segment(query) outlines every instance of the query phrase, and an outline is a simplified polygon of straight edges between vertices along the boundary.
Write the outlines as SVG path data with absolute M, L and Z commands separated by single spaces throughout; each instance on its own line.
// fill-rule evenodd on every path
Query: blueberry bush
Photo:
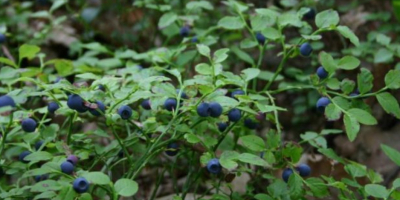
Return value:
M 370 28 L 367 35 L 356 34 L 354 24 L 343 23 L 345 14 L 363 3 L 356 0 L 344 5 L 331 1 L 235 1 L 144 0 L 128 1 L 42 0 L 28 1 L 0 0 L 0 42 L 2 46 L 0 56 L 0 146 L 0 199 L 57 199 L 61 200 L 120 199 L 157 199 L 168 194 L 167 199 L 256 199 L 260 200 L 291 199 L 400 199 L 400 179 L 386 177 L 356 160 L 340 155 L 332 145 L 331 138 L 344 135 L 350 143 L 356 140 L 363 127 L 380 125 L 382 117 L 400 119 L 400 108 L 397 99 L 400 82 L 400 43 L 397 37 L 400 27 L 395 17 L 399 15 L 398 1 L 385 1 L 395 12 L 381 11 L 361 17 L 365 23 L 380 23 L 380 27 Z M 400 151 L 382 142 L 380 148 L 383 154 L 400 167 Z M 329 161 L 322 174 L 304 156 L 321 157 Z M 243 180 L 246 173 L 250 179 L 238 189 L 234 181 Z M 338 169 L 340 165 L 344 174 L 339 178 L 333 175 Z M 381 66 L 380 73 L 374 73 L 372 66 Z M 116 28 L 113 22 L 126 25 Z M 296 132 L 295 136 L 289 137 L 289 132 Z

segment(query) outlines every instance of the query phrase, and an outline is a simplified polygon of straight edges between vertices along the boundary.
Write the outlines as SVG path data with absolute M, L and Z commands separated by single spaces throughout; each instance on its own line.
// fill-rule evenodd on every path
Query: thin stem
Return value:
M 72 116 L 70 119 L 70 124 L 67 137 L 67 145 L 69 145 L 71 140 L 72 134 L 72 130 L 74 121 L 77 116 L 77 112 L 74 112 L 73 118 Z
M 156 183 L 156 187 L 155 187 L 151 196 L 150 200 L 154 200 L 154 197 L 155 199 L 160 183 L 161 185 L 162 178 L 163 178 L 166 171 L 166 167 L 162 172 L 161 175 L 158 175 L 158 179 Z
M 111 125 L 112 132 L 114 136 L 117 140 L 119 144 L 124 152 L 125 155 L 128 159 L 129 164 L 131 165 L 133 164 L 133 160 L 132 160 L 131 156 L 130 156 L 128 151 L 124 145 L 121 139 L 115 131 L 115 128 L 112 126 Z
M 219 139 L 213 150 L 215 152 L 218 148 L 220 144 L 221 144 L 223 140 L 227 135 L 233 128 L 237 123 L 236 121 L 235 123 L 234 123 L 227 128 Z
M 281 134 L 281 127 L 280 125 L 278 112 L 275 108 L 274 113 L 275 119 L 277 131 L 280 136 Z M 268 91 L 264 92 L 266 93 L 270 100 L 272 105 L 273 106 L 275 107 L 276 105 L 274 101 L 274 99 Z

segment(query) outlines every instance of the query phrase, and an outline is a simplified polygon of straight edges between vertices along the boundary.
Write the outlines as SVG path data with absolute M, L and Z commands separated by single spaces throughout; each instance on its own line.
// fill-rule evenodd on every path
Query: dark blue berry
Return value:
M 169 149 L 164 152 L 169 156 L 174 156 L 178 154 L 179 146 L 179 144 L 175 143 L 171 143 L 167 145 L 167 149 Z
M 198 40 L 197 36 L 193 36 L 195 37 L 192 37 L 191 42 L 193 43 L 197 43 L 198 41 Z
M 209 105 L 209 112 L 210 116 L 215 118 L 219 117 L 222 113 L 223 109 L 221 105 L 219 103 L 215 102 L 211 102 Z
M 99 86 L 98 84 L 98 89 L 102 91 L 105 91 L 105 89 L 104 85 L 100 84 Z
M 164 103 L 164 108 L 169 111 L 172 111 L 176 109 L 177 105 L 177 100 L 174 98 L 168 98 Z
M 290 177 L 293 173 L 293 170 L 290 168 L 286 168 L 282 173 L 282 178 L 285 182 L 289 182 L 288 181 Z
M 75 94 L 73 94 L 69 96 L 67 102 L 68 107 L 81 113 L 85 112 L 89 109 L 84 105 L 84 101 L 79 95 Z
M 35 177 L 35 181 L 38 182 L 48 179 L 49 175 L 48 177 L 48 174 L 44 174 L 42 175 L 36 175 Z
M 125 120 L 129 119 L 132 115 L 132 111 L 133 112 L 131 108 L 129 106 L 125 105 L 123 106 L 122 106 L 118 109 L 118 113 L 121 117 L 121 118 Z
M 256 38 L 259 43 L 260 44 L 264 44 L 266 40 L 265 36 L 262 34 L 258 32 L 257 34 L 256 32 Z
M 188 99 L 188 96 L 187 95 L 183 90 L 181 94 L 181 99 Z M 180 90 L 181 89 L 176 89 L 177 94 L 179 94 Z
M 71 162 L 65 161 L 59 166 L 61 167 L 61 171 L 66 174 L 72 174 L 72 173 L 74 170 L 74 166 Z
M 219 122 L 218 124 L 217 122 L 218 129 L 220 132 L 224 132 L 228 126 L 228 123 L 224 122 Z
M 259 111 L 255 117 L 257 120 L 261 122 L 261 121 L 265 120 L 266 116 L 266 113 L 260 112 Z
M 308 43 L 303 43 L 300 47 L 300 53 L 301 55 L 306 57 L 310 56 L 313 50 L 310 44 Z
M 228 117 L 229 121 L 234 122 L 236 122 L 240 120 L 241 116 L 241 111 L 239 109 L 235 108 L 231 109 L 228 113 Z
M 23 119 L 21 124 L 22 128 L 25 132 L 34 132 L 37 126 L 37 125 L 36 121 L 30 118 L 25 118 L 27 119 Z
M 306 164 L 301 164 L 297 166 L 296 169 L 299 172 L 300 176 L 305 177 L 310 175 L 311 174 L 311 170 L 310 166 L 309 166 Z
M 197 112 L 199 116 L 204 117 L 208 117 L 209 115 L 209 111 L 210 107 L 208 103 L 202 102 L 204 103 L 200 103 L 197 107 Z
M 0 44 L 2 44 L 6 42 L 6 38 L 5 34 L 1 33 L 0 34 Z
M 245 95 L 245 92 L 242 90 L 236 90 L 231 93 L 231 97 L 236 99 L 237 101 L 236 95 Z
M 74 165 L 74 166 L 78 163 L 79 159 L 77 156 L 73 155 L 69 155 L 67 158 L 67 161 Z
M 32 153 L 29 151 L 25 151 L 23 152 L 19 155 L 19 161 L 23 162 L 24 163 L 29 163 L 29 161 L 24 158 L 30 154 Z
M 222 168 L 220 164 L 218 159 L 216 158 L 214 158 L 210 160 L 207 164 L 207 169 L 210 173 L 215 174 L 219 174 L 221 172 Z
M 323 112 L 325 111 L 325 107 L 329 105 L 331 102 L 329 98 L 325 97 L 321 97 L 317 102 L 316 107 L 319 112 Z
M 310 10 L 306 13 L 305 13 L 303 17 L 305 18 L 303 19 L 312 20 L 315 18 L 316 14 L 316 12 L 314 8 L 310 8 Z
M 190 27 L 189 26 L 185 26 L 181 28 L 180 31 L 180 35 L 183 37 L 188 37 L 190 32 Z
M 88 191 L 89 189 L 90 184 L 89 183 L 85 178 L 81 177 L 77 178 L 73 181 L 73 189 L 78 193 L 84 193 Z
M 58 110 L 60 108 L 58 104 L 55 102 L 50 102 L 48 105 L 48 112 L 54 114 L 56 110 Z
M 316 72 L 318 76 L 320 79 L 324 79 L 328 77 L 329 74 L 321 65 L 317 70 Z
M 11 107 L 15 107 L 16 105 L 14 101 L 11 97 L 7 95 L 2 95 L 4 96 L 0 96 L 0 107 L 11 106 Z
M 252 119 L 251 118 L 247 118 L 244 120 L 244 124 L 247 128 L 252 129 L 256 129 L 258 127 L 258 123 Z
M 44 142 L 40 140 L 41 141 L 36 142 L 35 145 L 35 149 L 37 152 L 40 148 L 44 143 Z M 43 149 L 44 149 L 44 148 L 43 147 Z
M 141 103 L 142 108 L 146 110 L 151 110 L 150 100 L 148 99 L 144 99 Z
M 105 112 L 105 107 L 104 103 L 100 101 L 96 101 L 96 103 L 98 107 L 97 109 L 90 109 L 89 111 L 92 115 L 97 116 L 103 115 Z

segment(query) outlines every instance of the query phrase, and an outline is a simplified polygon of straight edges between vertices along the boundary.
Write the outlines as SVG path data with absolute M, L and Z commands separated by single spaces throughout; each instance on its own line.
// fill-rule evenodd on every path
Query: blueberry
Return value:
M 58 104 L 55 102 L 50 102 L 48 105 L 48 112 L 54 114 L 56 110 L 58 110 L 60 108 Z
M 329 104 L 331 103 L 330 99 L 326 97 L 321 97 L 317 102 L 316 107 L 319 112 L 323 112 L 325 111 L 325 107 Z
M 260 156 L 259 154 L 260 158 L 264 158 L 265 152 L 260 152 Z
M 96 103 L 98 107 L 97 109 L 89 109 L 89 111 L 92 115 L 97 116 L 103 115 L 105 112 L 105 107 L 104 103 L 100 101 L 96 101 Z
M 30 154 L 32 153 L 29 151 L 26 151 L 22 152 L 19 156 L 19 161 L 23 162 L 24 163 L 29 163 L 29 161 L 24 159 L 26 158 L 25 157 L 29 155 Z
M 198 40 L 197 36 L 193 36 L 195 37 L 192 37 L 191 42 L 193 43 L 197 43 L 198 41 Z
M 74 170 L 74 166 L 71 162 L 65 161 L 59 166 L 61 167 L 61 171 L 66 174 L 72 174 L 72 173 Z
M 104 92 L 105 90 L 105 89 L 104 85 L 100 84 L 99 86 L 98 84 L 98 89 Z
M 68 107 L 81 113 L 85 112 L 89 109 L 84 105 L 84 101 L 79 95 L 75 94 L 73 94 L 69 96 L 67 102 Z
M 11 106 L 11 107 L 15 107 L 16 105 L 14 101 L 11 97 L 7 95 L 2 95 L 4 96 L 0 96 L 0 107 Z
M 311 174 L 311 170 L 310 166 L 309 166 L 306 164 L 301 164 L 297 166 L 296 169 L 299 172 L 300 176 L 305 177 L 310 175 Z
M 0 34 L 0 44 L 2 44 L 6 42 L 6 38 L 5 34 L 1 33 Z
M 240 120 L 241 116 L 241 111 L 239 109 L 235 108 L 231 109 L 228 113 L 228 117 L 229 121 L 234 122 L 236 122 Z
M 121 118 L 125 120 L 129 119 L 132 115 L 132 110 L 129 106 L 125 105 L 123 106 L 122 106 L 118 109 L 118 113 L 121 117 Z
M 222 113 L 223 109 L 221 105 L 219 103 L 215 102 L 211 102 L 209 105 L 209 112 L 210 116 L 215 118 L 219 117 Z
M 328 77 L 329 73 L 321 66 L 317 69 L 316 73 L 320 79 L 324 79 Z
M 256 32 L 256 38 L 259 43 L 260 44 L 264 44 L 266 39 L 264 35 L 258 32 L 257 34 Z
M 236 90 L 231 93 L 231 97 L 237 100 L 236 95 L 245 95 L 245 92 L 242 90 Z
M 316 12 L 314 8 L 310 8 L 310 10 L 302 16 L 305 18 L 303 19 L 312 20 L 315 18 L 316 14 Z
M 177 105 L 177 100 L 174 98 L 168 98 L 164 103 L 164 108 L 169 111 L 172 111 L 176 109 Z
M 262 121 L 266 119 L 266 113 L 260 112 L 259 111 L 255 117 L 257 120 L 261 122 Z
M 204 103 L 200 103 L 197 107 L 197 112 L 199 116 L 203 117 L 207 117 L 209 116 L 209 112 L 210 106 L 208 103 L 202 102 Z
M 216 158 L 214 158 L 210 160 L 207 164 L 207 169 L 210 173 L 215 174 L 219 174 L 221 172 L 222 168 L 220 164 L 218 159 Z
M 89 183 L 85 178 L 81 177 L 77 178 L 73 181 L 73 189 L 78 193 L 84 193 L 88 191 L 89 189 L 90 184 Z
M 35 145 L 35 150 L 38 151 L 39 150 L 42 145 L 43 147 L 43 144 L 44 142 L 40 140 L 41 141 L 36 142 Z M 43 150 L 45 148 L 44 146 Z
M 74 165 L 74 166 L 78 163 L 79 159 L 77 156 L 73 155 L 69 155 L 67 158 L 67 161 Z
M 30 118 L 25 118 L 27 119 L 23 119 L 21 123 L 22 129 L 26 132 L 34 132 L 37 126 L 37 125 L 36 121 Z
M 142 108 L 146 110 L 151 110 L 151 106 L 150 101 L 149 99 L 144 99 L 141 103 Z
M 219 122 L 218 124 L 217 122 L 218 129 L 220 132 L 224 132 L 228 126 L 228 123 L 224 122 Z
M 48 174 L 44 174 L 42 175 L 36 175 L 35 177 L 35 181 L 38 182 L 48 179 L 49 175 L 48 177 Z
M 258 123 L 252 119 L 251 118 L 247 118 L 244 120 L 244 124 L 247 128 L 252 129 L 256 129 L 258 127 Z
M 167 149 L 169 149 L 164 152 L 169 156 L 174 156 L 178 154 L 179 146 L 177 143 L 171 143 L 167 145 Z
M 301 55 L 306 57 L 310 56 L 313 50 L 310 44 L 308 43 L 303 43 L 300 47 L 300 53 Z
M 293 170 L 290 168 L 286 168 L 282 173 L 282 178 L 285 182 L 289 182 L 288 181 L 290 177 L 290 175 L 294 174 L 293 173 Z
M 188 99 L 188 96 L 187 95 L 183 90 L 181 94 L 181 99 Z M 181 89 L 176 89 L 177 94 L 179 94 L 180 90 Z
M 190 27 L 189 26 L 185 26 L 181 28 L 180 31 L 180 35 L 183 37 L 188 37 L 190 32 Z
M 124 156 L 124 154 L 123 150 L 120 150 L 118 153 L 118 157 L 121 158 L 125 157 Z

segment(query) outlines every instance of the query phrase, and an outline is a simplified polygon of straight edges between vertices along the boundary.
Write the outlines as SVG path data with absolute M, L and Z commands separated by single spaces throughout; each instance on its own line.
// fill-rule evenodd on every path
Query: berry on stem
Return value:
M 73 189 L 78 193 L 84 193 L 88 191 L 89 189 L 90 184 L 89 183 L 86 179 L 82 177 L 80 177 L 76 178 L 73 182 Z
M 41 140 L 35 143 L 35 150 L 38 151 L 43 144 L 44 142 Z M 43 150 L 45 148 L 44 146 Z
M 29 151 L 25 151 L 23 152 L 19 155 L 19 161 L 23 162 L 24 163 L 29 163 L 29 161 L 24 158 L 30 154 L 32 153 Z
M 266 40 L 265 36 L 261 33 L 257 32 L 259 33 L 256 33 L 256 38 L 260 45 L 261 43 L 263 45 L 264 44 Z
M 321 97 L 317 102 L 316 107 L 319 112 L 323 112 L 325 111 L 325 107 L 329 105 L 331 102 L 329 98 L 325 97 Z
M 2 44 L 6 42 L 6 38 L 5 34 L 1 33 L 0 34 L 0 44 Z
M 35 177 L 35 181 L 38 182 L 48 179 L 48 174 L 44 174 L 42 175 L 36 175 Z
M 58 110 L 60 108 L 58 104 L 55 102 L 50 102 L 48 105 L 48 112 L 54 114 L 56 110 Z
M 236 95 L 245 95 L 245 92 L 242 90 L 236 90 L 231 93 L 231 97 L 237 100 L 238 100 L 236 97 Z
M 0 96 L 0 107 L 11 106 L 11 107 L 15 107 L 16 105 L 14 101 L 11 97 L 7 95 L 2 95 L 4 96 Z
M 228 123 L 224 122 L 221 122 L 217 123 L 218 130 L 221 132 L 224 132 L 228 126 Z
M 311 170 L 310 166 L 309 166 L 306 164 L 301 164 L 297 166 L 296 169 L 299 172 L 300 176 L 305 177 L 310 175 L 311 174 Z
M 310 44 L 308 43 L 303 43 L 300 47 L 300 53 L 301 55 L 306 57 L 310 56 L 313 50 Z
M 222 114 L 223 110 L 222 106 L 218 103 L 216 102 L 213 102 L 209 103 L 209 113 L 211 117 L 217 118 Z
M 183 37 L 188 37 L 190 32 L 190 27 L 188 26 L 183 26 L 180 30 L 180 35 Z
M 99 116 L 105 113 L 105 107 L 104 103 L 100 101 L 96 101 L 97 107 L 99 108 L 95 109 L 91 109 L 93 108 L 89 109 L 89 111 L 90 113 L 95 116 Z
M 164 103 L 164 108 L 169 111 L 172 111 L 176 109 L 177 105 L 177 100 L 174 98 L 168 98 Z
M 221 172 L 222 168 L 218 159 L 216 158 L 214 158 L 210 160 L 207 164 L 207 169 L 210 173 L 215 174 L 219 174 Z
M 304 19 L 311 20 L 313 20 L 315 18 L 316 14 L 316 10 L 313 8 L 309 8 L 309 11 L 303 15 Z
M 244 120 L 244 124 L 247 128 L 252 129 L 256 129 L 258 127 L 258 123 L 252 119 L 251 118 L 247 118 Z
M 123 106 L 122 106 L 118 109 L 118 113 L 122 119 L 126 120 L 130 118 L 132 116 L 132 112 L 133 112 L 131 108 L 129 106 L 125 105 Z
M 144 99 L 141 103 L 142 108 L 146 110 L 151 110 L 151 106 L 150 101 L 149 99 Z
M 74 166 L 71 162 L 65 161 L 60 165 L 60 167 L 62 172 L 66 174 L 72 174 L 72 173 L 74 170 Z
M 236 122 L 240 120 L 241 116 L 241 111 L 239 109 L 235 108 L 231 109 L 228 113 L 228 117 L 229 121 L 234 122 Z
M 68 107 L 81 113 L 83 113 L 87 111 L 89 109 L 84 105 L 84 101 L 80 96 L 76 94 L 71 94 L 73 95 L 69 95 L 67 102 Z
M 209 112 L 210 107 L 208 103 L 203 102 L 201 103 L 197 106 L 197 112 L 199 116 L 204 117 L 208 117 L 210 113 Z
M 73 155 L 69 155 L 67 158 L 67 161 L 73 164 L 74 166 L 78 163 L 79 159 L 77 156 Z
M 27 119 L 23 119 L 21 123 L 22 129 L 26 132 L 34 132 L 37 126 L 37 125 L 36 121 L 30 118 L 25 118 Z
M 293 173 L 293 170 L 290 168 L 286 168 L 282 173 L 282 178 L 285 182 L 289 182 L 288 181 L 290 177 Z
M 170 143 L 167 145 L 167 149 L 169 149 L 164 152 L 169 156 L 174 156 L 178 154 L 179 146 L 179 144 L 175 143 Z
M 317 70 L 316 72 L 317 76 L 321 79 L 324 79 L 328 77 L 329 74 L 321 65 Z

